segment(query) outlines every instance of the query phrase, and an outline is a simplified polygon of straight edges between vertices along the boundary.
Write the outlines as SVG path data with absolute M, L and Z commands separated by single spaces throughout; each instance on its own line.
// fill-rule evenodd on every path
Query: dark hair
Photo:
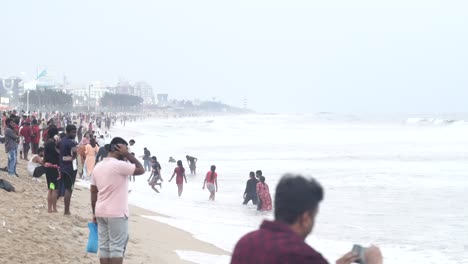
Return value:
M 251 179 L 255 178 L 255 172 L 251 171 L 249 174 L 250 178 L 253 178 Z
M 135 144 L 136 143 L 135 140 L 132 139 L 128 142 L 131 143 Z
M 181 160 L 178 160 L 177 162 L 177 166 L 182 167 L 183 167 L 183 164 Z
M 51 126 L 48 130 L 48 138 L 50 139 L 54 137 L 54 136 L 58 134 L 59 131 L 58 130 L 55 126 Z
M 259 178 L 260 182 L 264 183 L 265 181 L 265 177 L 264 176 L 260 176 Z
M 90 144 L 93 148 L 96 147 L 97 143 L 96 145 L 96 139 L 95 138 L 91 138 L 90 140 Z
M 128 144 L 124 139 L 119 137 L 116 137 L 112 139 L 110 143 L 111 145 L 115 145 L 120 144 L 128 145 Z
M 261 170 L 257 170 L 256 173 L 256 175 L 262 176 L 262 171 Z
M 210 169 L 211 170 L 210 181 L 213 181 L 214 176 L 216 168 L 215 164 L 214 166 L 213 164 Z
M 74 130 L 76 131 L 77 129 L 75 125 L 67 125 L 66 128 L 66 133 L 68 134 L 72 132 Z
M 39 153 L 45 151 L 45 148 L 43 147 L 39 147 L 37 151 L 37 153 Z
M 317 209 L 320 201 L 323 201 L 324 193 L 322 186 L 313 178 L 306 178 L 300 175 L 285 174 L 281 179 L 276 188 L 275 199 L 274 203 L 275 207 L 274 215 L 276 220 L 289 224 L 293 224 L 304 212 Z
M 156 162 L 157 160 L 156 156 L 152 156 L 151 159 L 155 160 Z

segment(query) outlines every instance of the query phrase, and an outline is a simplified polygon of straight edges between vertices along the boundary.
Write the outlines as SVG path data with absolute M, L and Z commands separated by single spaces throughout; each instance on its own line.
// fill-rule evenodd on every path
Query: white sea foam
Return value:
M 183 251 L 177 250 L 176 253 L 178 254 L 181 259 L 186 260 L 197 263 L 210 264 L 216 264 L 229 263 L 230 261 L 230 256 L 222 255 L 215 255 L 203 253 L 195 251 Z
M 113 136 L 121 135 L 127 139 L 134 138 L 138 143 L 131 149 L 141 156 L 145 146 L 161 161 L 164 181 L 161 194 L 154 193 L 146 183 L 148 175 L 138 178 L 130 197 L 131 203 L 172 217 L 153 217 L 158 220 L 188 231 L 198 238 L 230 251 L 241 236 L 248 232 L 256 229 L 264 218 L 271 219 L 272 213 L 259 214 L 252 205 L 241 206 L 242 196 L 249 171 L 260 169 L 264 171 L 273 197 L 275 185 L 284 172 L 294 172 L 315 176 L 325 187 L 325 199 L 321 206 L 314 232 L 308 241 L 332 262 L 351 248 L 354 243 L 373 243 L 382 246 L 386 263 L 462 263 L 467 260 L 468 215 L 467 204 L 468 139 L 465 127 L 443 126 L 414 126 L 399 122 L 373 122 L 359 117 L 319 116 L 251 115 L 247 116 L 157 120 L 148 121 L 143 124 L 128 124 L 131 128 L 120 129 L 119 133 L 113 131 Z M 169 156 L 183 160 L 187 153 L 199 158 L 197 176 L 189 176 L 182 198 L 177 198 L 177 189 L 174 182 L 167 182 L 175 166 L 167 162 Z M 201 189 L 205 173 L 213 163 L 218 167 L 220 189 L 215 202 L 208 202 L 208 192 Z M 211 263 L 211 257 L 202 254 L 180 253 L 186 259 L 200 263 Z M 134 136 L 135 126 L 140 134 Z

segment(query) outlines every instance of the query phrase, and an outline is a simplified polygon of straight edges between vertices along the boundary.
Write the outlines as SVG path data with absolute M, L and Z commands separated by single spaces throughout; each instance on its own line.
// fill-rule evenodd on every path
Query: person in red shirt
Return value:
M 209 190 L 210 194 L 209 200 L 214 201 L 215 199 L 215 192 L 217 192 L 218 191 L 217 174 L 215 171 L 216 170 L 216 166 L 214 165 L 212 165 L 210 170 L 207 174 L 203 184 L 203 190 L 205 189 L 205 185 L 206 185 L 208 190 Z
M 169 182 L 171 182 L 171 181 L 176 174 L 176 183 L 178 187 L 178 193 L 179 197 L 181 197 L 183 190 L 183 183 L 184 179 L 186 184 L 187 182 L 186 176 L 185 174 L 185 170 L 183 166 L 183 164 L 181 160 L 178 160 L 177 163 L 177 167 L 176 167 L 172 176 Z
M 24 157 L 22 157 L 26 160 L 30 160 L 28 158 L 28 153 L 30 149 L 30 147 L 32 136 L 32 131 L 29 122 L 24 122 L 24 124 L 22 128 L 21 129 L 20 135 L 24 137 L 23 148 L 23 153 Z
M 310 234 L 314 226 L 316 217 L 319 209 L 319 203 L 323 200 L 324 192 L 320 184 L 315 179 L 308 179 L 299 175 L 295 176 L 291 175 L 285 175 L 280 181 L 277 186 L 275 196 L 275 202 L 274 221 L 264 221 L 258 230 L 250 233 L 241 238 L 235 247 L 231 260 L 231 264 L 281 264 L 285 263 L 304 264 L 328 264 L 327 260 L 305 242 L 306 237 Z M 370 264 L 382 264 L 383 259 L 379 248 L 374 246 L 365 249 L 364 254 L 365 263 Z M 351 251 L 336 261 L 336 264 L 350 264 L 361 259 L 358 255 Z
M 40 135 L 40 130 L 37 119 L 33 119 L 32 122 L 32 139 L 31 144 L 32 154 L 38 154 L 39 143 L 41 138 Z

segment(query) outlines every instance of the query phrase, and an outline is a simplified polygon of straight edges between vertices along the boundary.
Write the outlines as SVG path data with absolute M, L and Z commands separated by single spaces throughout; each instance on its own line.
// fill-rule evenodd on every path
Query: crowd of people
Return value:
M 6 169 L 10 177 L 19 177 L 16 171 L 17 157 L 28 161 L 27 171 L 32 178 L 36 179 L 45 174 L 47 183 L 47 207 L 49 213 L 57 212 L 57 199 L 63 197 L 65 215 L 69 215 L 72 194 L 76 177 L 91 180 L 91 205 L 93 213 L 93 221 L 97 223 L 99 235 L 99 247 L 101 263 L 122 263 L 128 239 L 128 194 L 129 182 L 137 176 L 150 172 L 148 184 L 158 194 L 162 187 L 161 165 L 146 146 L 143 150 L 142 165 L 131 149 L 136 140 L 126 141 L 119 137 L 112 138 L 109 132 L 100 133 L 102 125 L 108 130 L 116 121 L 118 117 L 108 114 L 92 114 L 80 113 L 76 114 L 50 113 L 19 114 L 15 112 L 3 113 L 3 129 L 5 148 L 8 155 L 8 165 Z M 263 222 L 259 230 L 249 233 L 239 240 L 232 255 L 231 263 L 318 263 L 323 264 L 328 263 L 322 256 L 304 241 L 312 231 L 318 211 L 319 203 L 324 199 L 323 189 L 317 181 L 297 175 L 286 175 L 281 179 L 276 188 L 274 212 L 275 220 Z M 250 172 L 243 196 L 243 204 L 253 203 L 259 211 L 273 211 L 273 204 L 266 178 L 260 170 Z M 360 260 L 370 264 L 381 264 L 383 259 L 379 247 L 370 247 L 361 252 L 350 251 L 335 262 L 339 264 L 348 264 Z M 218 186 L 218 175 L 216 166 L 212 165 L 204 178 L 202 189 L 209 190 L 209 200 L 214 201 Z M 188 182 L 183 162 L 170 157 L 169 163 L 177 163 L 169 182 L 175 178 L 179 198 L 183 192 L 183 185 Z M 188 155 L 186 157 L 191 175 L 196 174 L 198 158 Z M 123 125 L 129 118 L 121 118 Z
M 96 161 L 105 154 L 98 151 L 104 148 L 105 137 L 111 138 L 107 130 L 119 120 L 127 116 L 107 113 L 44 113 L 38 112 L 30 113 L 13 111 L 3 112 L 0 133 L 4 135 L 3 139 L 8 159 L 6 170 L 10 177 L 19 177 L 16 168 L 19 158 L 28 161 L 27 168 L 28 174 L 35 179 L 45 175 L 48 189 L 47 200 L 49 213 L 57 212 L 56 205 L 59 197 L 63 197 L 64 203 L 64 214 L 69 216 L 71 198 L 76 177 L 87 178 L 92 174 Z M 106 132 L 101 134 L 102 129 Z M 33 155 L 29 158 L 30 152 Z

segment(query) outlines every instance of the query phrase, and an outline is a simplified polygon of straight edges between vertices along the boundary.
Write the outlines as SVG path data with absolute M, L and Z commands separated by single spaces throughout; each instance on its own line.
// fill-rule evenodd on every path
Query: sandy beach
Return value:
M 16 192 L 10 192 L 0 189 L 0 248 L 0 263 L 98 263 L 98 255 L 85 253 L 88 234 L 87 222 L 91 219 L 91 211 L 89 190 L 82 187 L 76 187 L 73 195 L 71 208 L 72 216 L 63 216 L 63 199 L 58 201 L 58 213 L 47 213 L 46 190 L 45 176 L 41 177 L 39 183 L 28 176 L 26 169 L 27 161 L 20 160 L 17 169 L 20 178 L 13 178 L 7 177 L 5 172 L 0 172 L 0 179 L 6 179 L 16 188 Z M 130 236 L 125 263 L 141 264 L 146 263 L 192 263 L 180 259 L 174 250 L 196 251 L 216 255 L 229 255 L 229 253 L 214 246 L 196 239 L 189 233 L 162 223 L 142 217 L 160 215 L 134 206 L 130 206 L 129 228 Z M 0 150 L 0 159 L 6 165 L 7 159 L 5 152 Z

